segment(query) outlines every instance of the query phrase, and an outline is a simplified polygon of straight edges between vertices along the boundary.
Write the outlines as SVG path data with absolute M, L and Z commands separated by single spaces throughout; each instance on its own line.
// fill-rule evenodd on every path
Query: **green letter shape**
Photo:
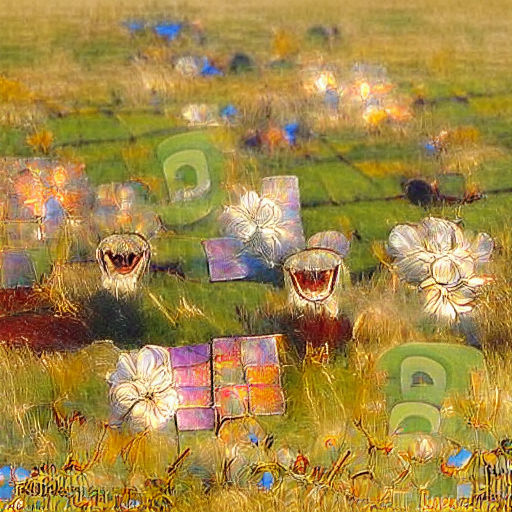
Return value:
M 158 212 L 166 225 L 176 227 L 186 226 L 197 222 L 204 218 L 223 203 L 224 192 L 221 188 L 222 175 L 224 170 L 224 159 L 222 154 L 211 142 L 207 131 L 194 131 L 172 136 L 164 141 L 158 146 L 157 155 L 163 166 L 163 173 L 169 195 L 166 204 L 159 207 Z M 179 170 L 185 167 L 191 167 L 195 172 L 196 186 L 187 188 L 176 188 L 176 180 Z

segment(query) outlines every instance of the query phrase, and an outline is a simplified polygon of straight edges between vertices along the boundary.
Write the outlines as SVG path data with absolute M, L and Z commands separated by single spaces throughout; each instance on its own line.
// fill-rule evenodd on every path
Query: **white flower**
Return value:
M 484 233 L 478 234 L 473 241 L 466 239 L 462 230 L 457 224 L 447 220 L 430 217 L 415 225 L 405 224 L 396 226 L 389 235 L 388 252 L 394 259 L 395 267 L 400 278 L 408 283 L 416 284 L 426 292 L 425 310 L 430 314 L 454 321 L 462 314 L 469 313 L 474 307 L 478 288 L 487 283 L 490 279 L 475 275 L 479 264 L 489 261 L 493 248 L 493 242 L 490 236 Z
M 122 353 L 119 358 L 116 370 L 107 378 L 111 388 L 109 394 L 114 420 L 118 422 L 127 422 L 134 431 L 163 428 L 174 415 L 178 405 L 178 396 L 174 386 L 169 353 L 165 348 L 154 346 L 145 346 L 139 352 Z
M 315 76 L 314 85 L 318 92 L 323 94 L 328 90 L 337 88 L 336 80 L 332 72 L 328 71 L 322 71 L 316 78 Z
M 175 66 L 175 70 L 181 75 L 185 77 L 192 77 L 199 76 L 200 72 L 200 66 L 197 58 L 190 56 L 185 56 L 187 57 L 182 57 L 178 59 Z
M 182 109 L 182 116 L 191 126 L 202 125 L 217 126 L 219 125 L 219 121 L 217 117 L 218 107 L 206 104 L 189 104 Z
M 420 463 L 424 463 L 428 462 L 433 458 L 435 454 L 436 448 L 434 441 L 432 437 L 427 435 L 418 436 L 413 443 L 409 446 L 408 453 L 410 458 Z
M 242 195 L 238 205 L 226 207 L 221 217 L 221 222 L 227 235 L 240 239 L 250 251 L 266 260 L 271 266 L 275 264 L 280 254 L 281 239 L 286 235 L 286 223 L 283 218 L 283 210 L 278 203 L 267 197 L 261 197 L 253 190 Z
M 338 86 L 336 78 L 333 72 L 324 68 L 312 67 L 313 68 L 308 68 L 303 71 L 303 82 L 304 88 L 309 95 L 324 95 L 329 90 L 337 90 Z

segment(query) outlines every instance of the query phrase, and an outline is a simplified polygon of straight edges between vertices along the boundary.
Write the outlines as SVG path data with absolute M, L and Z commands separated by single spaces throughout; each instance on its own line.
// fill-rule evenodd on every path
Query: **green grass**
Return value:
M 59 143 L 64 144 L 74 141 L 83 140 L 95 140 L 123 138 L 129 137 L 130 133 L 118 120 L 113 117 L 95 114 L 87 114 L 83 115 L 73 115 L 57 120 L 53 120 L 48 123 L 48 127 L 52 132 Z

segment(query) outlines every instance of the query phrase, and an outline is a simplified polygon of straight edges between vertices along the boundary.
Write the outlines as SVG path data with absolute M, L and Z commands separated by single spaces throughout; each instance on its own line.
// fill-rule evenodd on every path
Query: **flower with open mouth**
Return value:
M 130 234 L 117 234 L 111 235 L 103 239 L 98 246 L 96 253 L 96 257 L 101 270 L 103 287 L 118 297 L 120 294 L 124 295 L 134 293 L 140 280 L 148 268 L 151 254 L 149 243 L 139 234 L 134 233 Z
M 350 242 L 342 233 L 334 231 L 318 232 L 307 241 L 307 248 L 288 257 L 283 264 L 285 275 L 285 284 L 289 293 L 289 301 L 293 308 L 304 312 L 308 310 L 318 313 L 322 312 L 333 318 L 337 316 L 339 296 L 343 283 L 343 275 L 346 269 L 343 260 L 350 248 Z
M 112 423 L 121 423 L 126 422 L 135 431 L 162 429 L 174 415 L 178 405 L 178 395 L 174 385 L 169 353 L 167 349 L 157 346 L 145 346 L 139 352 L 122 353 L 119 358 L 116 369 L 108 378 L 110 389 L 109 395 L 113 414 Z
M 408 283 L 417 285 L 426 292 L 425 311 L 434 316 L 447 319 L 452 322 L 456 321 L 460 315 L 470 313 L 474 308 L 479 288 L 491 281 L 489 277 L 477 275 L 478 265 L 489 261 L 494 245 L 490 235 L 480 232 L 472 241 L 466 237 L 459 225 L 447 220 L 430 217 L 417 224 L 402 224 L 395 227 L 390 233 L 388 245 L 388 252 L 394 259 L 395 268 L 399 277 Z

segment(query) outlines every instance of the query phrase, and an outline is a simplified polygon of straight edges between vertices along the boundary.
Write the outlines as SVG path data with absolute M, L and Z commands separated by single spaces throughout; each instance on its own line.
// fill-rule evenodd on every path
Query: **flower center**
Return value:
M 147 391 L 145 395 L 144 394 L 144 398 L 146 401 L 150 401 L 153 402 L 155 398 L 155 393 L 152 391 Z
M 269 199 L 266 199 L 265 202 L 262 202 L 259 207 L 254 218 L 254 221 L 258 229 L 262 230 L 265 229 L 275 229 L 280 220 L 282 215 L 282 211 L 279 205 Z
M 436 259 L 431 265 L 431 270 L 432 276 L 437 283 L 441 285 L 451 285 L 457 283 L 461 278 L 459 270 L 457 266 L 449 256 L 443 256 Z

